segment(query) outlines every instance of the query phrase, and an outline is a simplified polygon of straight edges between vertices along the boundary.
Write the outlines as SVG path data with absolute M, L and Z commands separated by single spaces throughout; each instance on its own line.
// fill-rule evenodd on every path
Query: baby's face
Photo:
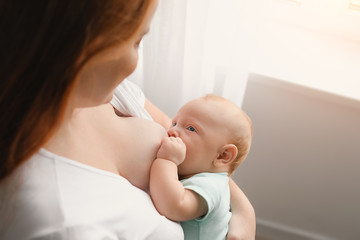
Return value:
M 169 136 L 173 136 L 180 137 L 186 145 L 186 157 L 183 163 L 179 165 L 179 175 L 186 177 L 202 172 L 214 172 L 213 160 L 217 158 L 222 146 L 228 143 L 230 133 L 227 126 L 229 119 L 224 119 L 222 115 L 218 113 L 221 112 L 221 106 L 208 102 L 203 98 L 199 98 L 184 105 L 178 112 L 173 121 L 172 127 L 168 131 Z

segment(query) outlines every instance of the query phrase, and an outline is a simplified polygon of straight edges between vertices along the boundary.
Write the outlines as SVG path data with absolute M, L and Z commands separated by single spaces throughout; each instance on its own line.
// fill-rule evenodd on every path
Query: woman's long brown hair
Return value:
M 13 0 L 0 2 L 0 137 L 0 181 L 10 175 L 20 164 L 28 159 L 42 147 L 49 139 L 63 120 L 68 100 L 78 74 L 82 67 L 95 55 L 130 38 L 140 24 L 150 4 L 150 0 L 49 0 L 29 1 Z

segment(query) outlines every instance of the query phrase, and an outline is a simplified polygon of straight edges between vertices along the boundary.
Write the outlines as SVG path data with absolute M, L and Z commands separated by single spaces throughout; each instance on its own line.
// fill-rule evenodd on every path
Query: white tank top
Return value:
M 95 168 L 54 154 L 42 148 L 38 153 L 18 168 L 10 177 L 6 187 L 0 184 L 0 196 L 9 196 L 16 186 L 16 179 L 23 179 L 17 190 L 11 202 L 11 208 L 0 207 L 1 211 L 7 211 L 6 213 L 0 212 L 0 225 L 5 231 L 0 232 L 0 240 L 6 239 L 69 240 L 168 240 L 180 240 L 184 238 L 182 229 L 180 225 L 169 220 L 157 212 L 148 194 L 130 184 L 126 179 L 116 174 Z M 144 108 L 145 97 L 137 86 L 125 80 L 115 91 L 112 103 L 118 110 L 126 114 L 152 119 Z M 3 216 L 8 216 L 6 220 Z

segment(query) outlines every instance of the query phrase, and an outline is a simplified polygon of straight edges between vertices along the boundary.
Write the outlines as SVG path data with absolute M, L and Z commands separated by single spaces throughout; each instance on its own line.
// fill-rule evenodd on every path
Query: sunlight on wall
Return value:
M 247 77 L 249 72 L 258 73 L 344 96 L 360 100 L 360 71 L 358 71 L 360 64 L 360 12 L 349 10 L 349 0 L 302 0 L 301 3 L 287 0 L 227 0 L 223 1 L 212 1 L 203 12 L 199 13 L 199 6 L 194 2 L 188 4 L 188 11 L 192 11 L 192 20 L 199 19 L 205 23 L 206 28 L 189 28 L 187 34 L 192 38 L 196 36 L 189 45 L 184 63 L 194 70 L 189 72 L 188 78 L 192 77 L 199 67 L 198 61 L 193 61 L 200 45 L 202 54 L 201 69 L 197 78 L 204 93 L 211 92 L 226 96 L 235 102 L 241 103 Z M 201 42 L 196 44 L 196 39 Z M 189 85 L 183 89 L 189 89 Z M 189 99 L 193 96 L 189 93 Z M 204 18 L 203 14 L 208 14 Z
M 246 29 L 243 34 L 249 36 L 249 65 L 249 71 L 262 74 L 314 88 L 360 100 L 360 73 L 359 69 L 360 63 L 360 15 L 348 9 L 349 1 L 341 0 L 334 1 L 316 0 L 303 0 L 301 7 L 290 4 L 286 4 L 286 0 L 256 0 L 248 1 L 247 8 Z
M 301 6 L 290 4 L 288 0 L 255 0 L 250 2 L 249 0 L 250 12 L 257 13 L 259 17 L 270 20 L 279 22 L 279 23 L 292 26 L 305 28 L 310 30 L 318 32 L 316 33 L 333 35 L 347 40 L 360 42 L 360 11 L 349 10 L 350 0 L 302 0 Z
M 360 11 L 360 1 L 358 0 L 351 0 L 349 5 L 349 9 L 355 10 L 356 11 Z

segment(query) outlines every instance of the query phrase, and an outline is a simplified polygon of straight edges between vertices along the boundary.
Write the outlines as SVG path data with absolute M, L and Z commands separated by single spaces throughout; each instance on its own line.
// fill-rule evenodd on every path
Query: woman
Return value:
M 29 1 L 7 1 L 0 4 L 0 20 L 2 35 L 1 42 L 0 97 L 0 109 L 3 113 L 0 118 L 1 140 L 0 194 L 1 202 L 0 239 L 183 239 L 183 232 L 179 225 L 166 219 L 156 211 L 148 194 L 138 188 L 146 189 L 148 172 L 158 146 L 165 131 L 156 123 L 140 118 L 125 118 L 131 111 L 117 115 L 109 102 L 113 97 L 114 89 L 135 69 L 137 62 L 137 48 L 143 36 L 147 31 L 157 4 L 157 0 L 102 0 L 75 1 L 71 0 L 46 0 L 34 4 Z M 240 224 L 245 227 L 239 232 L 232 230 L 239 236 L 254 236 L 254 221 L 252 209 L 243 193 L 235 185 L 234 202 L 234 216 L 230 226 Z M 135 87 L 120 85 L 115 92 L 124 91 L 113 98 L 119 103 L 126 92 L 134 97 Z M 155 120 L 162 114 L 157 108 L 146 101 L 146 106 Z M 128 161 L 137 161 L 139 168 L 129 169 Z M 141 134 L 146 130 L 152 133 L 145 137 Z

